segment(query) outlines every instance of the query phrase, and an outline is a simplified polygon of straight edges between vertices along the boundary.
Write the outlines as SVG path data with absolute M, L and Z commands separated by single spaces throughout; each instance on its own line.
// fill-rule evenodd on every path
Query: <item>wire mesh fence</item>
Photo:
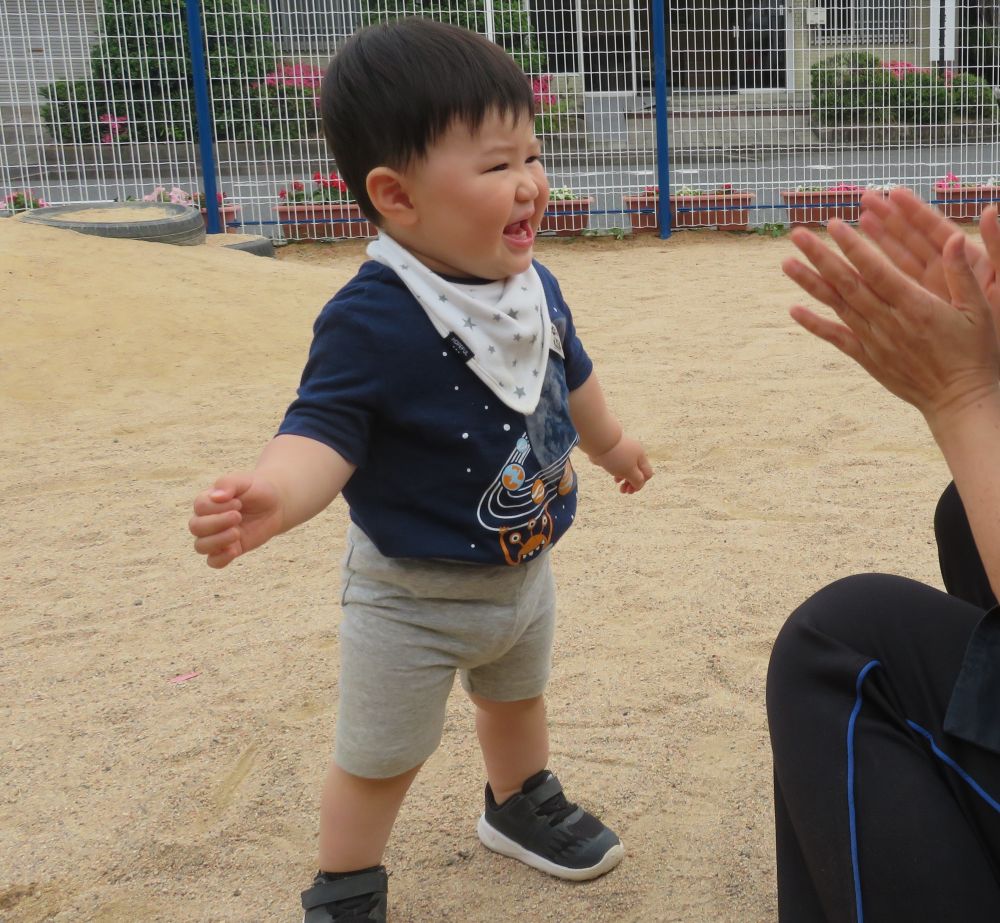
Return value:
M 221 217 L 230 228 L 290 239 L 367 236 L 374 228 L 350 207 L 321 136 L 317 105 L 322 69 L 346 37 L 365 24 L 403 15 L 426 15 L 472 28 L 509 50 L 531 79 L 553 197 L 543 229 L 551 234 L 652 229 L 669 210 L 672 227 L 740 228 L 857 217 L 860 192 L 870 186 L 908 185 L 959 219 L 976 215 L 985 202 L 999 198 L 1000 8 L 992 0 L 661 0 L 665 30 L 657 36 L 655 8 L 640 0 L 200 0 L 200 24 L 208 74 L 202 85 L 195 80 L 184 0 L 0 0 L 0 194 L 29 193 L 14 204 L 94 202 L 155 197 L 197 204 L 204 189 L 195 101 L 203 93 L 211 119 L 212 176 L 225 197 Z M 657 126 L 665 124 L 667 144 L 657 143 Z M 662 183 L 670 185 L 668 201 L 659 201 Z

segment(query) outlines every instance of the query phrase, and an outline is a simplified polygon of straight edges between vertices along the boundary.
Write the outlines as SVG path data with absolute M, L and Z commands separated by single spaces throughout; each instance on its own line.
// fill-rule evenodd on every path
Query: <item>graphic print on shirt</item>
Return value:
M 497 534 L 500 547 L 508 564 L 517 565 L 532 559 L 551 543 L 554 530 L 554 522 L 550 509 L 553 499 L 569 494 L 576 487 L 576 476 L 569 458 L 575 439 L 561 456 L 545 467 L 529 470 L 527 463 L 532 447 L 525 432 L 519 439 L 496 478 L 480 500 L 478 518 L 481 525 Z
M 539 402 L 535 412 L 525 418 L 526 431 L 517 439 L 514 449 L 502 464 L 496 476 L 481 498 L 477 515 L 481 525 L 496 534 L 505 560 L 510 565 L 520 564 L 535 557 L 551 544 L 555 528 L 554 518 L 562 506 L 558 499 L 571 493 L 576 488 L 576 476 L 569 457 L 579 439 L 568 413 L 568 391 L 561 362 L 549 361 Z

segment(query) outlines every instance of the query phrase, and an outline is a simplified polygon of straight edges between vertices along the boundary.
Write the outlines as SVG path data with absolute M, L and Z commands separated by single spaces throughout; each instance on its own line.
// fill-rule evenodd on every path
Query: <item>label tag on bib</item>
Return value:
M 550 349 L 565 360 L 565 356 L 561 339 L 558 329 L 554 323 L 551 323 L 551 340 Z

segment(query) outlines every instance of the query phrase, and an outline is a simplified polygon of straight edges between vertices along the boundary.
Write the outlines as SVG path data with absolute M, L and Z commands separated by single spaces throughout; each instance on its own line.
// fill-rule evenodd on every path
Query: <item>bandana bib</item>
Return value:
M 491 286 L 464 285 L 446 280 L 429 269 L 383 231 L 367 248 L 368 256 L 394 271 L 422 307 L 440 336 L 465 359 L 472 372 L 508 407 L 525 415 L 533 413 L 539 402 L 553 336 L 544 290 L 535 266 L 495 284 L 500 288 L 493 298 L 485 299 L 477 289 Z

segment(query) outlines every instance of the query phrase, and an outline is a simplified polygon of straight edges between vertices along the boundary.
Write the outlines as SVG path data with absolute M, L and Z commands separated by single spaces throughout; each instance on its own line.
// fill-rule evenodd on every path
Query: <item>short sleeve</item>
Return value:
M 299 435 L 314 439 L 331 447 L 351 463 L 361 467 L 366 461 L 373 419 L 378 407 L 380 382 L 377 341 L 374 331 L 367 326 L 362 304 L 354 303 L 352 299 L 334 299 L 323 309 L 314 326 L 314 335 L 296 399 L 291 403 L 279 428 L 279 434 Z
M 571 312 L 564 299 L 557 281 L 550 271 L 536 262 L 536 267 L 547 295 L 550 315 L 561 335 L 564 359 L 566 382 L 569 391 L 575 390 L 585 383 L 593 371 L 593 363 L 576 332 Z
M 949 702 L 943 727 L 946 732 L 1000 755 L 1000 724 L 997 720 L 997 703 L 1000 698 L 1000 605 L 987 611 L 970 638 Z

